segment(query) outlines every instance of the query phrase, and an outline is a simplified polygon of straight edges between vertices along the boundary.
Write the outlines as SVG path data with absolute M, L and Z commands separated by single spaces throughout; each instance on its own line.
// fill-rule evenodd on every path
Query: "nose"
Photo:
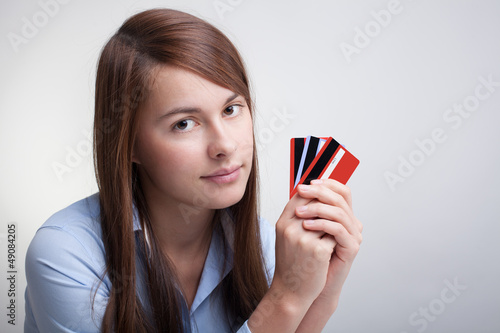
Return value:
M 238 133 L 233 133 L 230 129 L 226 127 L 223 120 L 219 120 L 219 121 L 212 123 L 208 132 L 208 153 L 211 158 L 216 159 L 223 159 L 229 157 L 237 150 L 238 146 L 237 139 L 233 136 Z

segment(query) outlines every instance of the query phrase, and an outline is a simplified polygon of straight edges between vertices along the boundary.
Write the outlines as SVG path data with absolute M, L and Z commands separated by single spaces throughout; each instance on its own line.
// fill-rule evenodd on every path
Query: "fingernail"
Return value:
M 314 179 L 313 181 L 312 179 L 310 183 L 313 184 L 321 184 L 324 182 L 320 179 Z
M 309 190 L 309 186 L 304 184 L 300 184 L 299 186 L 298 184 L 299 189 L 303 191 L 307 191 Z
M 307 225 L 309 225 L 309 226 L 314 224 L 316 222 L 313 220 L 306 220 L 303 222 Z
M 297 208 L 298 212 L 304 212 L 309 208 L 306 206 L 301 206 Z

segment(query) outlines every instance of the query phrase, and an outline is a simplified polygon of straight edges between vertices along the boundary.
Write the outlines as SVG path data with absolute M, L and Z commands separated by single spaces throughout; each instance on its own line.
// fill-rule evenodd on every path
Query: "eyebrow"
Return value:
M 174 115 L 183 113 L 190 114 L 200 113 L 201 109 L 197 107 L 191 107 L 187 106 L 189 107 L 180 107 L 174 108 L 163 114 L 157 119 L 159 120 L 163 120 L 161 119 L 167 118 Z M 235 93 L 232 94 L 232 95 L 227 98 L 224 104 L 225 105 L 229 103 L 233 100 L 239 96 L 239 94 Z

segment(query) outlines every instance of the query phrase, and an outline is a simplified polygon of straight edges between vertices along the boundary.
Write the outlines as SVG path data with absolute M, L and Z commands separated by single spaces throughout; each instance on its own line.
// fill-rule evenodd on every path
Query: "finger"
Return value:
M 280 235 L 285 239 L 291 244 L 297 245 L 302 238 L 304 244 L 307 244 L 308 242 L 320 240 L 319 239 L 326 234 L 321 231 L 309 230 L 305 230 L 302 226 L 302 221 L 304 220 L 295 217 L 289 221 L 292 223 L 289 223 L 283 227 L 280 231 Z
M 322 238 L 322 242 L 325 242 L 328 247 L 332 248 L 332 252 L 334 250 L 336 245 L 337 245 L 337 242 L 334 237 L 328 234 L 324 234 Z
M 314 256 L 321 261 L 329 261 L 331 258 L 337 244 L 337 243 L 334 237 L 330 235 L 322 233 L 324 234 L 321 238 L 320 242 L 317 243 L 315 248 L 314 251 Z
M 322 184 L 329 188 L 331 190 L 341 195 L 352 209 L 352 196 L 351 191 L 349 187 L 333 179 L 317 179 L 311 181 L 311 184 Z
M 343 197 L 350 208 L 349 213 L 353 219 L 354 223 L 358 229 L 359 232 L 362 232 L 363 228 L 362 224 L 354 215 L 352 207 L 352 195 L 351 191 L 349 187 L 333 179 L 326 179 L 322 180 L 312 180 L 311 183 L 314 184 L 323 184 L 330 189 L 335 192 L 339 194 Z
M 337 244 L 337 242 L 333 236 L 328 234 L 324 234 L 324 235 L 321 239 L 322 241 L 327 242 L 334 249 Z
M 298 195 L 304 198 L 315 199 L 329 205 L 341 207 L 354 221 L 354 217 L 355 219 L 352 209 L 342 195 L 336 192 L 327 186 L 322 184 L 316 184 L 306 185 L 302 184 L 298 186 Z
M 306 205 L 311 201 L 311 199 L 302 197 L 300 195 L 296 194 L 288 201 L 280 217 L 280 220 L 283 216 L 287 220 L 289 220 L 295 217 L 296 213 L 296 207 L 298 207 Z
M 363 230 L 363 225 L 360 220 L 356 218 L 355 224 L 357 225 L 359 233 L 360 231 L 360 234 Z
M 345 199 L 341 194 L 336 192 L 330 188 L 322 184 L 311 183 L 310 185 L 300 184 L 297 188 L 299 196 L 303 198 L 316 199 L 326 204 L 339 206 L 347 210 L 352 210 L 351 208 Z
M 303 227 L 308 230 L 323 231 L 328 234 L 334 237 L 337 242 L 337 249 L 341 247 L 343 254 L 348 255 L 349 258 L 354 258 L 358 251 L 359 251 L 359 247 L 362 241 L 361 233 L 357 233 L 356 235 L 352 235 L 339 223 L 321 219 L 314 220 L 304 220 Z
M 329 251 L 331 256 L 333 251 L 333 247 L 328 244 L 328 240 L 323 240 L 325 233 L 320 230 L 306 230 L 302 227 L 301 223 L 297 223 L 297 224 L 289 226 L 285 232 L 284 236 L 287 241 L 291 246 L 289 249 L 292 251 L 294 256 L 300 253 L 308 253 L 312 255 L 323 254 Z M 297 230 L 298 227 L 301 230 Z
M 322 219 L 329 220 L 335 222 L 340 223 L 347 229 L 349 233 L 354 234 L 359 232 L 359 227 L 355 224 L 356 222 L 350 214 L 349 214 L 343 209 L 339 207 L 325 204 L 314 199 L 312 202 L 304 206 L 297 207 L 296 212 L 297 217 L 304 219 Z

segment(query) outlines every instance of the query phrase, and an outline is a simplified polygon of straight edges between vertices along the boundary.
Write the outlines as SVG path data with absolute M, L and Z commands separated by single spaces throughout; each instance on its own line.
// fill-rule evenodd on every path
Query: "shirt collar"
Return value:
M 195 298 L 190 309 L 191 315 L 198 307 L 216 288 L 227 275 L 233 267 L 234 239 L 234 221 L 229 210 L 225 208 L 220 215 L 220 224 L 226 241 L 228 246 L 227 252 L 224 254 L 225 249 L 224 240 L 218 228 L 214 228 L 208 253 L 205 262 Z M 133 208 L 134 213 L 133 224 L 133 228 L 134 232 L 139 231 L 143 231 L 138 217 L 138 213 L 135 204 Z M 146 242 L 149 248 L 149 242 L 147 232 L 145 232 Z
M 133 230 L 134 232 L 140 230 L 142 230 L 138 216 L 138 211 L 134 202 L 133 207 Z
M 233 267 L 233 251 L 234 229 L 234 223 L 227 209 L 222 211 L 220 223 L 228 246 L 227 253 L 224 244 L 224 240 L 221 233 L 215 227 L 212 234 L 212 238 L 210 246 L 204 266 L 198 288 L 190 310 L 191 314 L 196 311 L 196 310 L 201 303 L 205 301 L 227 275 Z

